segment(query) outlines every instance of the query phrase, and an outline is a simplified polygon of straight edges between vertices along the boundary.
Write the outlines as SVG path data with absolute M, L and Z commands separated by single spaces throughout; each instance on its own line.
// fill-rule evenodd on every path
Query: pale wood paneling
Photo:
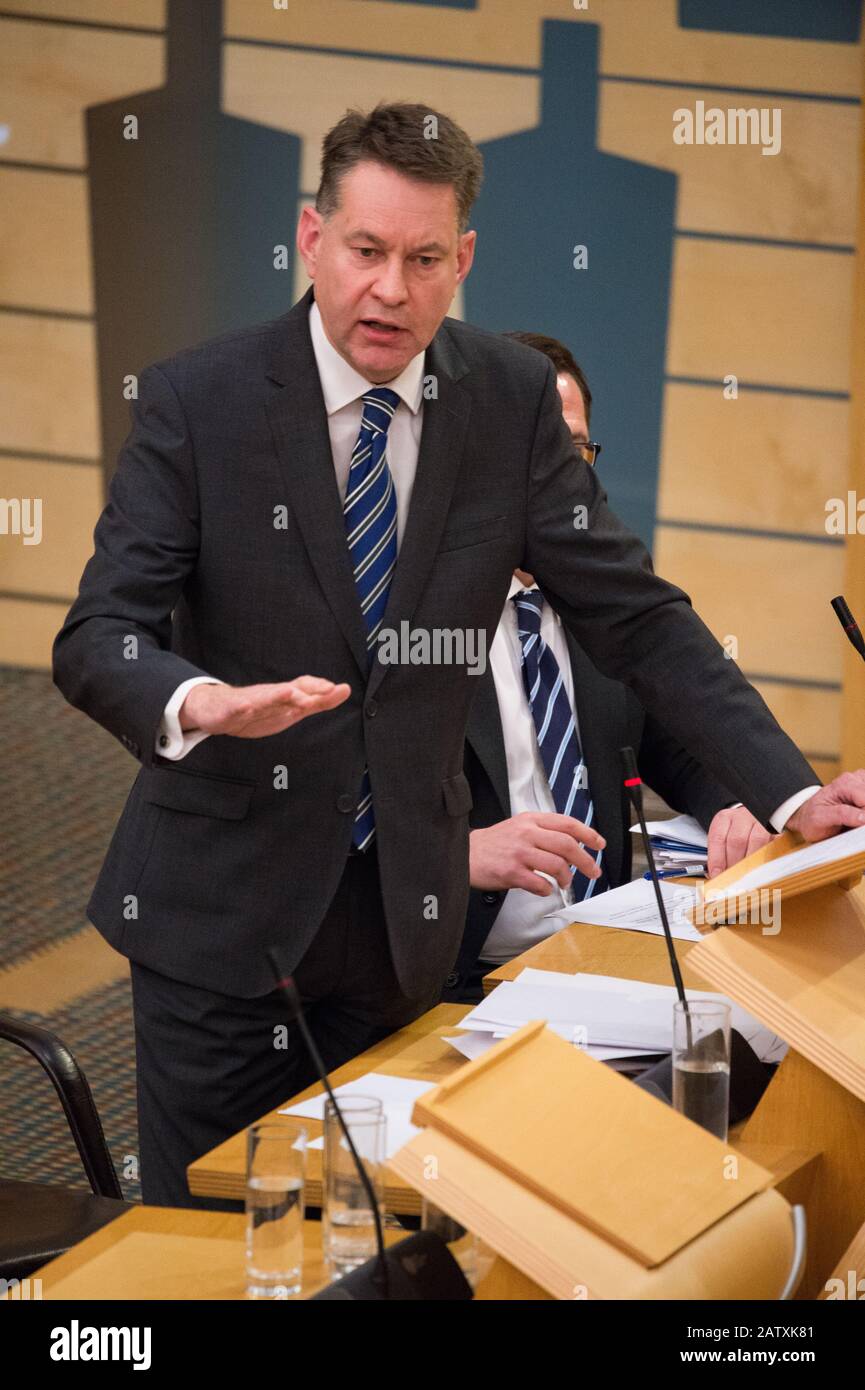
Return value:
M 851 371 L 852 393 L 850 416 L 850 440 L 848 486 L 860 499 L 865 498 L 865 132 L 859 146 L 858 250 L 855 267 L 853 334 L 851 341 Z M 865 663 L 845 640 L 844 657 L 844 692 L 842 726 L 843 763 L 846 768 L 865 768 Z M 865 537 L 857 535 L 847 539 L 843 592 L 860 627 L 865 631 Z M 861 72 L 861 93 L 865 101 L 865 60 Z
M 454 115 L 475 141 L 484 141 L 538 125 L 540 85 L 535 78 L 454 68 L 428 68 L 391 61 L 227 44 L 225 48 L 223 109 L 230 114 L 296 133 L 303 138 L 301 188 L 309 192 L 318 187 L 321 143 L 326 132 L 351 107 L 367 110 L 381 100 L 429 101 L 431 109 L 440 109 Z
M 50 669 L 53 641 L 66 616 L 69 605 L 0 598 L 0 664 L 36 669 Z
M 97 459 L 99 452 L 99 438 L 94 328 L 92 323 L 3 312 L 0 316 L 0 448 L 46 455 L 57 455 Z
M 844 547 L 750 537 L 739 534 L 694 531 L 661 526 L 656 529 L 654 554 L 657 572 L 687 590 L 698 613 L 720 642 L 730 634 L 738 640 L 738 664 L 745 672 L 840 682 L 842 654 L 838 626 L 829 604 L 842 582 Z
M 4 0 L 2 9 L 25 15 L 37 15 L 55 19 L 63 19 L 148 28 L 163 28 L 165 23 L 166 0 Z
M 3 304 L 89 314 L 93 311 L 87 178 L 83 175 L 4 168 L 0 163 L 0 204 L 4 209 L 4 236 L 0 251 L 0 300 Z
M 856 166 L 857 140 L 862 123 L 858 106 L 786 98 L 766 100 L 751 94 L 602 82 L 599 145 L 606 151 L 673 171 L 679 176 L 677 226 L 693 230 L 820 243 L 852 244 L 855 238 L 855 200 L 851 195 L 851 172 Z M 679 107 L 694 111 L 698 98 L 708 107 L 779 107 L 781 144 L 778 155 L 764 156 L 759 147 L 747 145 L 678 145 L 673 142 L 673 114 Z
M 835 756 L 840 748 L 841 692 L 770 682 L 754 681 L 755 686 L 781 725 L 804 753 L 812 752 Z
M 661 472 L 657 515 L 663 520 L 688 520 L 711 524 L 825 535 L 826 501 L 833 497 L 846 497 L 848 407 L 847 402 L 759 391 L 742 391 L 734 400 L 725 400 L 721 386 L 705 387 L 670 382 L 665 391 Z
M 103 480 L 100 465 L 63 464 L 0 456 L 0 498 L 41 499 L 41 543 L 25 544 L 20 536 L 0 535 L 0 590 L 69 598 L 75 596 L 82 570 L 92 551 L 92 531 L 103 505 Z
M 840 392 L 848 390 L 850 369 L 851 298 L 853 282 L 853 257 L 848 254 L 686 238 L 676 238 L 667 364 L 669 374 L 717 379 L 733 373 L 742 381 Z
M 9 137 L 0 149 L 1 159 L 81 168 L 86 163 L 84 111 L 88 106 L 163 84 L 164 39 L 159 35 L 142 35 L 4 18 L 0 22 L 0 89 L 4 94 L 4 119 L 9 127 Z
M 559 0 L 481 0 L 476 10 L 467 11 L 407 4 L 397 9 L 389 0 L 318 0 L 313 4 L 290 0 L 286 11 L 255 0 L 226 0 L 226 34 L 270 41 L 388 52 L 396 54 L 490 64 L 537 66 L 540 62 L 543 18 L 601 24 L 601 60 L 603 73 L 745 87 L 764 87 L 859 96 L 860 90 L 856 46 L 679 29 L 677 0 L 590 0 L 587 10 L 578 12 Z

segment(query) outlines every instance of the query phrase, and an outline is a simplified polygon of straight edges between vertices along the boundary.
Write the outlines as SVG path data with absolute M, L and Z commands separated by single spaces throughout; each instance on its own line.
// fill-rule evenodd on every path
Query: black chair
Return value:
M 0 1279 L 22 1279 L 135 1205 L 124 1200 L 88 1082 L 71 1052 L 56 1035 L 45 1029 L 0 1013 L 0 1039 L 17 1045 L 35 1057 L 50 1078 L 59 1097 L 91 1188 L 91 1192 L 55 1185 L 0 1179 Z

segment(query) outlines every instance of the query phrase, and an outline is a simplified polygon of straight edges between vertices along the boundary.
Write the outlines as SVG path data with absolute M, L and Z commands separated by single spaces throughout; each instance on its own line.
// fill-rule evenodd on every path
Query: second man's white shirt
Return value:
M 517 612 L 511 598 L 528 587 L 513 577 L 507 602 L 490 649 L 489 656 L 501 720 L 507 764 L 511 817 L 527 812 L 557 812 L 539 748 L 534 720 L 522 676 L 522 649 L 518 633 Z M 571 887 L 562 893 L 556 884 L 552 894 L 543 898 L 521 889 L 510 889 L 505 896 L 494 925 L 479 955 L 482 962 L 501 964 L 552 934 L 550 923 L 543 921 L 544 915 L 574 900 Z M 545 601 L 541 616 L 541 637 L 557 661 L 579 735 L 572 670 L 564 629 L 557 614 Z M 591 769 L 587 770 L 591 790 Z

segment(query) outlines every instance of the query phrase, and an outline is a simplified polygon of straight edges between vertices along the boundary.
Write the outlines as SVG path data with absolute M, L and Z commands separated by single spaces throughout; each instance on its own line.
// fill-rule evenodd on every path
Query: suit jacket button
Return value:
M 168 746 L 170 741 L 167 735 L 164 734 L 159 737 L 159 746 L 164 748 Z
M 484 892 L 482 896 L 482 901 L 486 904 L 492 905 L 498 902 L 500 897 L 499 892 Z
M 350 793 L 344 793 L 339 796 L 337 800 L 337 809 L 343 813 L 348 813 L 355 809 L 355 799 Z
M 452 989 L 456 987 L 459 982 L 459 973 L 454 972 L 449 974 L 445 983 L 446 988 Z
M 366 702 L 365 713 L 368 718 L 373 718 L 377 713 L 378 707 L 377 703 L 373 698 Z

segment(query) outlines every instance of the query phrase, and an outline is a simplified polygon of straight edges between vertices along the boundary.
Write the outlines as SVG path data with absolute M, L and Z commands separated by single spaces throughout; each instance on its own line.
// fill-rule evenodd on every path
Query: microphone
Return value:
M 377 1254 L 370 1260 L 318 1292 L 311 1301 L 362 1300 L 366 1301 L 409 1300 L 472 1300 L 473 1293 L 460 1267 L 441 1238 L 431 1231 L 420 1231 L 385 1250 L 380 1209 L 368 1173 L 358 1154 L 303 1012 L 296 984 L 291 976 L 282 977 L 274 953 L 268 950 L 267 955 L 278 987 L 286 1000 L 290 1019 L 297 1023 L 309 1055 L 331 1102 L 371 1209 L 375 1227 Z
M 861 657 L 865 660 L 865 640 L 860 629 L 853 616 L 843 596 L 837 596 L 831 600 L 831 605 L 849 640 Z
M 638 818 L 644 850 L 648 863 L 677 993 L 685 1013 L 688 1049 L 692 1047 L 691 1019 L 683 982 L 643 811 L 642 785 L 633 748 L 625 747 L 620 750 L 624 771 L 624 785 Z M 735 1124 L 750 1115 L 768 1086 L 771 1075 L 744 1037 L 735 1029 L 730 1030 L 730 1069 L 729 1120 Z M 671 1054 L 645 1071 L 634 1084 L 667 1103 L 672 1104 L 673 1067 Z
M 690 1020 L 684 986 L 670 928 L 644 815 L 642 797 L 642 782 L 639 775 L 634 751 L 630 746 L 620 750 L 624 771 L 624 785 L 638 818 L 643 842 L 665 938 L 673 976 L 679 999 L 688 1018 L 687 1024 L 690 1043 Z

